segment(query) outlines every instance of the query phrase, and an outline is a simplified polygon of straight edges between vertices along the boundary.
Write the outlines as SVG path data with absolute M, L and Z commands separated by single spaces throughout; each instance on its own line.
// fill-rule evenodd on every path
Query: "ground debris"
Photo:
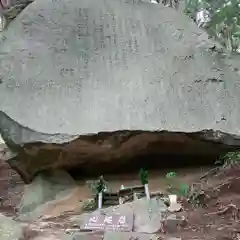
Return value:
M 225 208 L 218 210 L 220 211 L 208 213 L 207 215 L 221 215 L 228 214 L 230 213 L 235 220 L 238 220 L 240 215 L 239 214 L 239 208 L 235 207 L 237 206 L 233 204 L 229 204 L 228 206 L 224 207 Z

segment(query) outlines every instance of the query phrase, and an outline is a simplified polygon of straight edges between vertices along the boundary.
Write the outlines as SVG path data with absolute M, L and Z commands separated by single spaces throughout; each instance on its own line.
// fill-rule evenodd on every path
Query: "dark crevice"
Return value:
M 129 159 L 129 161 L 124 163 L 119 163 L 117 168 L 113 168 L 107 164 L 106 165 L 96 166 L 89 168 L 85 169 L 81 167 L 79 168 L 74 168 L 68 171 L 71 176 L 75 179 L 85 179 L 89 177 L 99 177 L 100 174 L 122 174 L 135 172 L 141 168 L 145 168 L 149 170 L 165 169 L 174 168 L 174 169 L 179 168 L 179 169 L 183 168 L 202 167 L 215 166 L 216 159 L 218 158 L 218 155 L 204 156 L 191 155 L 187 156 L 186 155 L 168 154 L 158 155 L 160 154 L 148 154 L 150 155 L 137 156 L 133 159 Z M 98 170 L 101 169 L 101 172 Z

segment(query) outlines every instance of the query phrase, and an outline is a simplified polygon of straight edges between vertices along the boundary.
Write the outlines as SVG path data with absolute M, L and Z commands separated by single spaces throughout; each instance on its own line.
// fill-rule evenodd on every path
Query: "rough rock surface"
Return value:
M 37 174 L 50 169 L 64 169 L 70 173 L 73 177 L 97 176 L 99 174 L 122 171 L 135 170 L 143 166 L 149 167 L 156 166 L 170 166 L 168 165 L 180 166 L 186 164 L 197 164 L 200 160 L 202 164 L 215 162 L 216 157 L 229 151 L 238 149 L 240 145 L 239 136 L 211 130 L 192 133 L 177 133 L 164 131 L 158 132 L 134 131 L 121 131 L 109 133 L 100 133 L 96 135 L 82 136 L 74 136 L 63 134 L 49 134 L 39 133 L 23 126 L 22 126 L 10 118 L 4 113 L 0 111 L 0 129 L 3 139 L 10 149 L 4 149 L 5 153 L 4 158 L 12 168 L 20 174 L 25 183 L 30 183 Z M 8 121 L 1 121 L 1 119 L 8 119 Z M 168 159 L 168 161 L 161 161 L 164 159 Z
M 133 214 L 134 216 L 134 220 L 133 231 L 141 233 L 152 233 L 161 232 L 161 223 L 163 220 L 167 211 L 167 208 L 163 201 L 159 199 L 154 198 L 149 201 L 145 199 L 141 199 L 133 202 L 121 205 L 114 207 L 110 207 L 103 210 L 105 212 L 97 210 L 90 214 L 91 216 L 97 216 L 103 214 L 106 216 L 111 216 L 111 214 L 117 214 L 125 216 Z M 75 222 L 83 229 L 85 223 L 84 219 L 89 216 L 88 214 L 84 214 L 80 218 L 76 218 Z
M 50 168 L 64 168 L 69 171 L 75 168 L 79 175 L 125 168 L 126 164 L 133 166 L 144 165 L 140 158 L 145 158 L 151 154 L 170 154 L 195 159 L 199 156 L 207 161 L 207 157 L 215 158 L 219 154 L 239 147 L 239 132 L 240 109 L 239 102 L 240 91 L 238 74 L 226 64 L 223 55 L 212 50 L 215 43 L 208 39 L 208 35 L 199 29 L 185 16 L 172 9 L 138 0 L 58 0 L 53 1 L 37 0 L 25 9 L 11 24 L 3 34 L 0 46 L 0 109 L 8 114 L 21 125 L 12 124 L 8 125 L 9 119 L 2 111 L 0 115 L 0 130 L 4 139 L 15 155 L 8 163 L 21 175 L 25 182 L 30 182 L 38 172 Z M 161 134 L 147 132 L 165 130 Z M 51 134 L 63 132 L 70 135 Z M 163 164 L 163 162 L 155 159 L 155 163 Z
M 149 202 L 145 200 L 147 199 L 141 199 L 143 200 L 136 201 L 132 206 L 134 213 L 135 218 L 134 219 L 134 232 L 150 233 L 162 232 L 162 227 L 161 223 L 167 210 L 167 208 L 163 201 L 158 199 L 151 199 Z
M 35 220 L 42 216 L 49 217 L 54 217 L 50 214 L 54 214 L 54 205 L 59 205 L 63 206 L 59 209 L 64 212 L 64 200 L 71 202 L 69 198 L 73 195 L 77 189 L 77 186 L 75 182 L 66 172 L 62 171 L 55 171 L 53 172 L 45 172 L 37 176 L 31 184 L 25 186 L 24 193 L 21 201 L 18 207 L 19 213 L 18 219 L 23 220 Z M 72 202 L 72 206 L 68 206 L 66 211 L 75 210 L 72 208 L 76 207 L 76 201 Z M 77 199 L 77 207 L 80 209 L 79 199 Z
M 10 217 L 4 216 L 4 215 L 0 213 L 0 236 L 1 240 L 16 240 L 20 239 L 23 235 L 23 229 L 20 225 L 20 224 L 16 222 L 12 219 Z
M 0 88 L 0 108 L 22 124 L 38 131 L 50 133 L 61 132 L 81 135 L 103 131 L 130 130 L 165 130 L 186 132 L 207 129 L 219 129 L 225 132 L 240 133 L 238 122 L 240 121 L 238 98 L 240 91 L 237 73 L 229 69 L 217 53 L 209 50 L 214 44 L 203 31 L 197 28 L 186 16 L 173 10 L 162 6 L 134 0 L 125 1 L 119 0 L 81 0 L 57 0 L 53 1 L 43 0 L 37 0 L 26 8 L 12 23 L 4 34 L 0 48 L 1 83 Z

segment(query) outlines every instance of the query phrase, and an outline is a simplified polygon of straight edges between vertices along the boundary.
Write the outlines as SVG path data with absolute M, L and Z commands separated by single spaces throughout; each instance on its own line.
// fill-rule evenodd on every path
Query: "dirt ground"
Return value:
M 240 207 L 240 167 L 233 167 L 219 171 L 217 174 L 207 176 L 201 180 L 199 180 L 202 175 L 210 169 L 194 169 L 180 170 L 178 177 L 180 182 L 189 184 L 194 183 L 193 191 L 198 198 L 191 204 L 184 198 L 179 199 L 184 207 L 182 212 L 176 214 L 183 215 L 187 218 L 187 225 L 179 227 L 178 231 L 170 236 L 182 237 L 183 240 L 197 239 L 208 240 L 240 240 L 240 225 L 239 223 L 240 215 L 239 211 Z M 0 212 L 7 215 L 12 216 L 16 215 L 15 209 L 21 198 L 23 191 L 24 185 L 17 174 L 9 168 L 3 161 L 0 165 L 0 189 L 1 199 Z M 137 184 L 139 179 L 136 172 L 131 176 L 107 176 L 111 189 L 117 189 L 121 184 L 128 185 Z M 169 171 L 166 170 L 162 171 L 156 171 L 150 172 L 150 176 L 149 183 L 151 191 L 161 190 L 166 187 L 165 173 Z M 61 217 L 54 222 L 47 224 L 46 231 L 49 237 L 54 228 L 67 228 L 68 226 L 64 217 Z M 83 200 L 89 196 L 90 192 L 87 186 L 83 182 L 78 184 L 81 189 L 81 193 Z M 169 233 L 165 233 L 160 236 L 165 236 Z M 27 237 L 24 239 L 31 239 L 31 236 Z
M 240 227 L 239 223 L 240 215 L 239 211 L 240 205 L 240 166 L 236 167 L 232 167 L 228 169 L 221 169 L 218 173 L 213 176 L 209 176 L 198 183 L 202 192 L 202 201 L 200 201 L 201 206 L 197 207 L 185 202 L 185 208 L 183 214 L 188 218 L 188 225 L 180 229 L 179 235 L 185 239 L 228 240 L 240 240 Z

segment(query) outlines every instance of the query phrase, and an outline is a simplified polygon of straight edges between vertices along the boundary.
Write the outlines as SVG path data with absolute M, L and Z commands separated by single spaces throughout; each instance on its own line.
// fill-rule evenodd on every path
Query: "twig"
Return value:
M 200 177 L 200 181 L 201 180 L 207 177 L 211 176 L 215 174 L 219 171 L 220 167 L 215 167 L 217 168 L 214 168 L 209 171 Z
M 223 209 L 219 211 L 206 214 L 207 215 L 217 215 L 215 214 L 220 215 L 222 215 L 226 213 L 230 208 L 233 208 L 238 211 L 239 209 L 235 206 L 237 205 L 231 204 L 228 205 L 228 206 Z

